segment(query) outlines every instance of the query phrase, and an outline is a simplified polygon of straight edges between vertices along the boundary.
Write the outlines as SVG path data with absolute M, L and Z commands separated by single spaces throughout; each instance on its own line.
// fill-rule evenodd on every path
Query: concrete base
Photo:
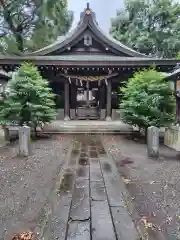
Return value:
M 120 110 L 118 109 L 112 109 L 112 120 L 118 120 L 116 121 L 120 120 Z
M 105 120 L 106 114 L 106 109 L 101 109 L 100 112 L 100 120 Z
M 70 109 L 70 116 L 71 120 L 76 120 L 76 110 L 74 109 Z
M 64 120 L 64 109 L 57 109 L 57 115 L 56 119 L 59 120 Z
M 69 115 L 68 117 L 67 115 L 64 119 L 64 121 L 69 121 L 70 119 Z
M 112 121 L 112 118 L 109 116 L 107 116 L 106 119 L 106 121 Z

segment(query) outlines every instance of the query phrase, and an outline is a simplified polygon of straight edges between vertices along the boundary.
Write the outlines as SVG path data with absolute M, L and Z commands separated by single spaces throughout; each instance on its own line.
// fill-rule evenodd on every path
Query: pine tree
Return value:
M 1 98 L 0 103 L 0 114 L 1 124 L 10 124 L 15 123 L 21 126 L 24 124 L 26 124 L 34 128 L 34 129 L 42 123 L 49 122 L 55 119 L 56 115 L 54 98 L 55 96 L 51 91 L 48 85 L 48 81 L 42 78 L 38 70 L 33 64 L 29 63 L 24 63 L 16 72 L 12 73 L 12 77 L 7 86 L 8 90 L 8 94 L 6 94 Z

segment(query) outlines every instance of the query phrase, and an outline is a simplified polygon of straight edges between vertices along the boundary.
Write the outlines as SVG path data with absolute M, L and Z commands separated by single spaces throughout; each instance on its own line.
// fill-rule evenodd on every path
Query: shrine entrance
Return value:
M 78 120 L 111 120 L 112 112 L 111 104 L 112 86 L 112 82 L 113 78 L 117 76 L 118 73 L 110 73 L 106 75 L 94 75 L 90 76 L 90 75 L 86 76 L 81 74 L 82 75 L 68 74 L 60 74 L 64 79 L 64 101 L 65 99 L 64 108 L 64 120 L 71 120 L 69 119 Z M 70 112 L 72 113 L 70 116 Z
M 93 88 L 92 84 L 90 82 L 86 82 L 85 84 L 77 88 L 77 97 L 76 102 L 77 100 L 76 109 L 76 118 L 79 120 L 96 120 L 100 118 L 100 112 L 98 95 L 99 89 L 97 88 Z

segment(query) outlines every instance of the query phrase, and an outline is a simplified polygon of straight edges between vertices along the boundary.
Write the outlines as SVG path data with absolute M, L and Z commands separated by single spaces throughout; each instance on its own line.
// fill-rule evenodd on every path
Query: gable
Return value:
M 92 32 L 92 31 L 87 28 L 83 33 L 75 39 L 69 44 L 63 48 L 56 49 L 56 50 L 49 53 L 47 55 L 55 56 L 60 55 L 71 55 L 69 54 L 78 55 L 103 55 L 118 56 L 122 56 L 127 57 L 128 55 L 122 52 L 120 53 L 112 48 L 112 47 L 104 43 L 97 38 Z

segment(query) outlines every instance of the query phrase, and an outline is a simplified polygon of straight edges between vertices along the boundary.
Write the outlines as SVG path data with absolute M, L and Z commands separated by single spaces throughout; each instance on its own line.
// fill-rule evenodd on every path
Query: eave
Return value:
M 179 77 L 180 75 L 180 68 L 179 67 L 177 68 L 171 72 L 169 73 L 163 73 L 164 77 L 164 79 L 168 79 L 167 80 L 177 77 Z
M 0 56 L 0 65 L 19 65 L 23 63 L 24 62 L 33 62 L 35 65 L 40 66 L 59 66 L 64 67 L 62 66 L 85 67 L 122 67 L 120 66 L 127 67 L 146 67 L 154 65 L 157 66 L 174 66 L 178 64 L 180 60 L 174 59 L 168 59 L 148 58 L 126 57 L 108 56 L 104 56 L 82 55 L 65 55 L 63 56 Z

